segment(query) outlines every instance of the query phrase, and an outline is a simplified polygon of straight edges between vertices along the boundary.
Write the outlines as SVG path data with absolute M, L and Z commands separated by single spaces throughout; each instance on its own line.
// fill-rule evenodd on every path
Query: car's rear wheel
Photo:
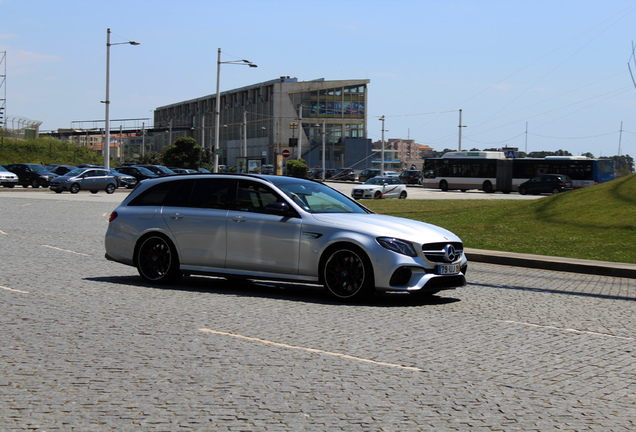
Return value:
M 99 192 L 96 190 L 91 190 L 92 195 L 93 194 L 97 194 Z
M 406 199 L 407 197 L 407 193 L 406 191 L 402 191 L 399 196 L 399 199 Z
M 115 187 L 112 183 L 107 185 L 106 190 L 107 193 L 110 194 L 114 193 L 116 188 Z
M 520 189 L 519 187 L 518 193 L 522 195 L 526 195 L 527 193 L 527 189 L 523 187 L 521 187 Z
M 174 282 L 181 277 L 181 273 L 179 269 L 179 262 L 176 250 L 170 241 L 160 235 L 153 234 L 143 238 L 139 243 L 136 252 L 135 260 L 138 271 L 141 277 L 148 282 L 163 284 Z
M 71 185 L 69 190 L 72 194 L 76 194 L 80 191 L 80 187 L 79 184 L 75 183 Z
M 374 287 L 374 280 L 372 267 L 370 261 L 363 251 L 356 247 L 352 246 L 340 246 L 332 249 L 326 253 L 322 261 L 321 270 L 321 279 L 324 286 L 330 295 L 340 300 L 349 301 L 360 300 L 368 297 L 373 293 Z

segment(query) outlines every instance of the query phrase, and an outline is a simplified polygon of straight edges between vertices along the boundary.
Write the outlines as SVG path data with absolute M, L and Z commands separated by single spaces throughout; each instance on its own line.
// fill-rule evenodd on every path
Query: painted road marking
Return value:
M 389 367 L 418 372 L 425 372 L 425 370 L 416 367 L 412 367 L 396 364 L 376 361 L 368 359 L 357 357 L 345 354 L 304 347 L 291 345 L 252 337 L 209 329 L 205 328 L 201 328 L 200 331 L 217 335 L 231 337 L 250 341 L 277 347 L 288 349 L 300 350 L 312 353 L 336 357 L 381 366 Z

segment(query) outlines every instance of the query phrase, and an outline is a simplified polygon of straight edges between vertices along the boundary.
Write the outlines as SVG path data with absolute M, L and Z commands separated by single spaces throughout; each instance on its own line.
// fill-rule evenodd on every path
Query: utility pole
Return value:
M 458 151 L 462 151 L 462 128 L 467 126 L 463 125 L 462 124 L 462 109 L 459 109 L 459 147 Z

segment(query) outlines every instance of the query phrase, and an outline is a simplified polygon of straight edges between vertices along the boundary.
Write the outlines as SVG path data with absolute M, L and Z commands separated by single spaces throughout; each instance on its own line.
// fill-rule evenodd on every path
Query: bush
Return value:
M 286 171 L 288 176 L 300 178 L 306 178 L 308 171 L 308 167 L 306 163 L 303 159 L 295 160 L 287 160 L 286 167 Z

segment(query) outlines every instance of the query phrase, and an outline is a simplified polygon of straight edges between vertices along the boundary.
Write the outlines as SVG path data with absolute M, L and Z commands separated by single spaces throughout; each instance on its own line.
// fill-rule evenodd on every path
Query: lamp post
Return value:
M 385 149 L 384 151 L 385 145 L 384 140 L 384 136 L 385 128 L 384 130 L 385 123 L 385 119 L 384 115 L 379 118 L 379 119 L 382 123 L 382 128 L 381 149 L 381 176 L 384 176 L 385 156 Z
M 125 44 L 134 45 L 139 45 L 139 42 L 131 41 L 116 43 L 110 43 L 110 37 L 111 31 L 109 27 L 107 30 L 107 41 L 106 45 L 107 49 L 106 60 L 106 93 L 105 100 L 101 102 L 105 104 L 105 137 L 104 162 L 105 169 L 109 171 L 110 147 L 110 117 L 109 108 L 110 102 L 109 97 L 110 77 L 110 47 L 113 45 L 121 45 Z
M 218 159 L 219 141 L 220 113 L 220 68 L 221 64 L 227 64 L 246 65 L 250 67 L 257 67 L 257 65 L 248 60 L 243 59 L 241 60 L 227 61 L 221 62 L 221 48 L 218 48 L 217 67 L 216 94 L 215 124 L 214 156 L 214 167 L 213 172 L 218 174 L 219 157 Z

